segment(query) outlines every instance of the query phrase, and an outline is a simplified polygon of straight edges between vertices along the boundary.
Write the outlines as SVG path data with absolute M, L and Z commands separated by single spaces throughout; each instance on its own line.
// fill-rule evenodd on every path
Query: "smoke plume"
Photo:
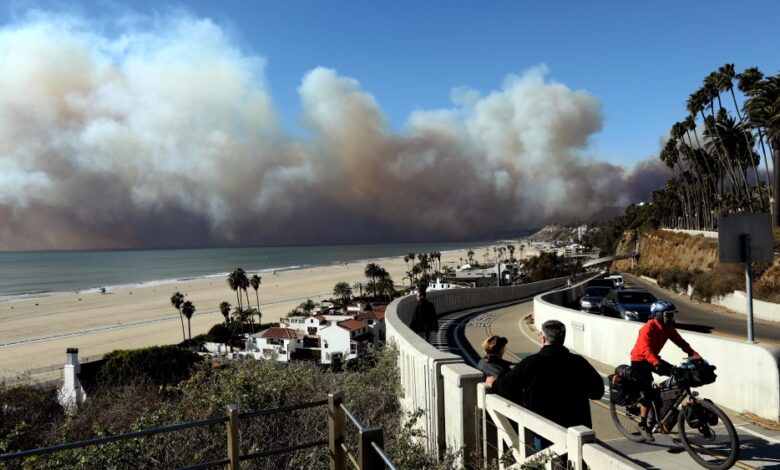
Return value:
M 632 171 L 587 157 L 590 137 L 602 128 L 601 106 L 595 96 L 549 81 L 544 66 L 506 77 L 501 88 L 484 95 L 469 89 L 454 90 L 450 109 L 414 111 L 401 132 L 391 132 L 379 104 L 356 80 L 318 66 L 303 77 L 298 90 L 303 109 L 300 121 L 307 137 L 290 137 L 281 127 L 264 80 L 264 59 L 244 53 L 216 23 L 186 15 L 117 21 L 113 32 L 82 19 L 36 13 L 0 28 L 0 235 L 0 249 L 61 249 L 259 244 L 308 244 L 455 240 L 558 221 L 576 221 L 609 214 L 627 203 L 643 199 L 667 177 L 653 162 Z

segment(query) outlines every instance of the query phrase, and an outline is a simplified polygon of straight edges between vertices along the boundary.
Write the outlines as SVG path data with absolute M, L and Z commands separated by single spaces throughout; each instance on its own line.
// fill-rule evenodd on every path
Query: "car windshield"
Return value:
M 609 293 L 610 289 L 606 287 L 591 287 L 586 289 L 585 294 L 585 295 L 590 296 L 598 296 L 603 297 L 607 295 Z
M 646 304 L 653 303 L 656 299 L 651 293 L 647 292 L 620 292 L 618 295 L 619 302 L 627 304 Z

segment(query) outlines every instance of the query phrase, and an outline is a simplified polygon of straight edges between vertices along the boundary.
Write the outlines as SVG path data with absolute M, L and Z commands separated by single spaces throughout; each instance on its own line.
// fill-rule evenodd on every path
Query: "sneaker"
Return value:
M 650 429 L 648 428 L 646 424 L 639 423 L 641 424 L 638 425 L 638 429 L 643 438 L 648 442 L 655 442 L 655 440 Z

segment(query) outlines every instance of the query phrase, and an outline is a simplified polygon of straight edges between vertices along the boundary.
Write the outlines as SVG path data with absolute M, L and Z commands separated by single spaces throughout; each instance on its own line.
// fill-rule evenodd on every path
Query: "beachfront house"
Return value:
M 330 364 L 335 361 L 345 362 L 350 359 L 354 359 L 365 352 L 366 343 L 373 342 L 373 336 L 369 330 L 368 325 L 361 321 L 350 319 L 331 323 L 320 331 L 321 353 L 321 364 Z
M 362 322 L 366 325 L 368 332 L 373 336 L 373 343 L 375 346 L 380 342 L 384 342 L 386 330 L 385 323 L 385 315 L 384 308 L 371 311 L 361 313 L 361 314 L 355 317 L 355 320 Z
M 288 362 L 297 349 L 303 349 L 305 333 L 281 326 L 279 327 L 273 327 L 250 336 L 247 340 L 247 351 L 259 351 L 263 358 L 270 358 L 276 355 L 278 362 Z

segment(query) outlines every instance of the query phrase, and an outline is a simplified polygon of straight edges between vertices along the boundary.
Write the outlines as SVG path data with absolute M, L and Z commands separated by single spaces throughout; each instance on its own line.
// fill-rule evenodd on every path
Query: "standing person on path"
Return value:
M 503 359 L 505 348 L 508 342 L 507 338 L 498 336 L 491 336 L 484 341 L 482 346 L 486 354 L 478 363 L 477 368 L 485 374 L 485 377 L 494 376 L 501 377 L 509 371 L 513 364 Z
M 654 395 L 652 387 L 653 381 L 652 372 L 662 375 L 672 375 L 673 366 L 660 358 L 659 354 L 668 339 L 670 339 L 679 347 L 691 357 L 702 358 L 678 333 L 675 326 L 675 318 L 676 308 L 673 303 L 665 300 L 658 300 L 651 305 L 650 312 L 652 318 L 640 329 L 635 345 L 631 352 L 631 378 L 638 386 L 641 394 L 640 403 L 640 416 L 639 431 L 646 440 L 650 442 L 654 441 L 651 430 L 647 425 L 647 419 Z
M 416 296 L 418 301 L 414 311 L 410 325 L 410 328 L 417 333 L 427 341 L 430 342 L 430 337 L 433 332 L 438 330 L 438 323 L 435 306 L 427 298 L 427 286 L 421 285 L 418 289 Z
M 601 375 L 581 356 L 572 353 L 563 346 L 566 332 L 564 324 L 557 320 L 548 320 L 542 326 L 542 349 L 537 353 L 525 358 L 500 379 L 491 375 L 486 381 L 496 393 L 564 427 L 582 425 L 592 428 L 589 399 L 596 400 L 604 395 L 604 384 Z

